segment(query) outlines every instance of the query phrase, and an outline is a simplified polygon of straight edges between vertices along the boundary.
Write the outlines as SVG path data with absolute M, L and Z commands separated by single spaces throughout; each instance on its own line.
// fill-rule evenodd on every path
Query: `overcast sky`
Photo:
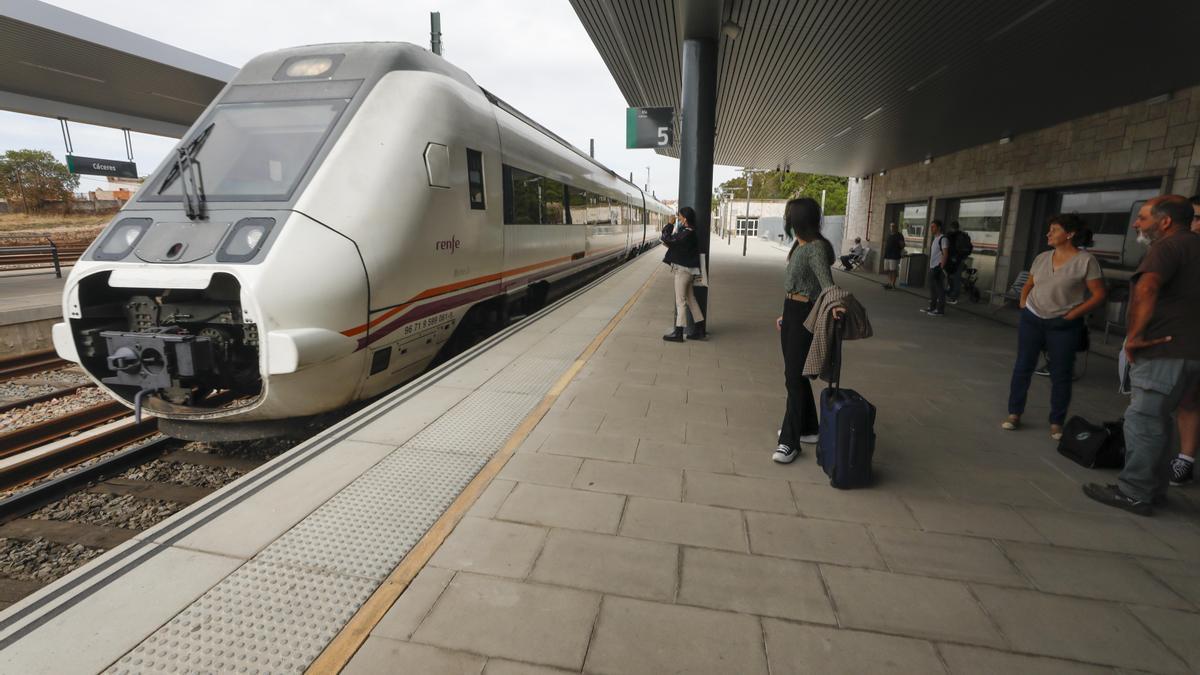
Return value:
M 595 138 L 597 160 L 642 185 L 650 166 L 650 186 L 660 198 L 674 198 L 678 192 L 678 161 L 647 150 L 624 149 L 625 101 L 570 4 L 565 0 L 444 0 L 385 2 L 374 0 L 273 0 L 265 3 L 242 0 L 209 0 L 193 3 L 176 0 L 128 0 L 115 4 L 84 0 L 48 0 L 51 4 L 237 67 L 258 54 L 282 48 L 315 43 L 363 41 L 403 41 L 429 47 L 429 11 L 441 11 L 445 58 L 467 71 L 480 84 L 586 152 L 589 138 Z M 49 150 L 62 160 L 65 152 L 57 120 L 0 112 L 0 150 L 30 148 Z M 76 155 L 120 159 L 126 156 L 121 131 L 75 123 L 70 126 Z M 134 133 L 133 141 L 135 159 L 142 174 L 150 172 L 173 146 L 176 140 Z M 731 167 L 716 167 L 714 185 L 738 173 Z M 81 191 L 106 184 L 103 178 L 81 177 Z

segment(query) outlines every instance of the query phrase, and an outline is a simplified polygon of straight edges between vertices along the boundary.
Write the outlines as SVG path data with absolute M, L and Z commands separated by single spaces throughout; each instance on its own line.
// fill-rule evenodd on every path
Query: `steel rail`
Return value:
M 129 409 L 117 401 L 107 400 L 95 405 L 27 426 L 0 435 L 0 459 L 10 457 L 70 435 L 128 415 Z
M 148 418 L 136 423 L 131 416 L 102 433 L 91 435 L 66 444 L 50 452 L 27 451 L 23 460 L 20 455 L 14 457 L 15 461 L 0 470 L 0 489 L 11 489 L 45 476 L 57 470 L 64 469 L 147 438 L 157 433 L 157 418 Z
M 42 403 L 73 394 L 82 389 L 96 386 L 91 383 L 82 383 L 36 396 L 0 405 L 0 415 L 15 409 L 22 408 Z
M 45 350 L 8 358 L 0 360 L 0 382 L 16 378 L 21 376 L 66 366 L 70 363 L 58 357 L 54 350 Z

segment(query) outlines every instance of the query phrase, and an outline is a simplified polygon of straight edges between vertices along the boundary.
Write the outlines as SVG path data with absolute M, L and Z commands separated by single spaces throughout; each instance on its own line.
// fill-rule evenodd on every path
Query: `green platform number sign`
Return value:
M 674 142 L 674 108 L 627 108 L 627 148 L 660 148 L 672 146 Z

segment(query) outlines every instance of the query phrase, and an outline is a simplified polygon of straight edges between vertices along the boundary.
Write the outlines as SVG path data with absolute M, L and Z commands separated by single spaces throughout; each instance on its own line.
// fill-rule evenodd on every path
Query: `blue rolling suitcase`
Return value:
M 834 488 L 847 489 L 864 487 L 870 484 L 872 479 L 871 466 L 875 443 L 874 423 L 877 409 L 857 392 L 840 387 L 842 348 L 841 322 L 837 321 L 835 329 L 835 378 L 820 395 L 820 413 L 819 436 L 816 451 L 818 463 L 830 478 L 830 483 Z

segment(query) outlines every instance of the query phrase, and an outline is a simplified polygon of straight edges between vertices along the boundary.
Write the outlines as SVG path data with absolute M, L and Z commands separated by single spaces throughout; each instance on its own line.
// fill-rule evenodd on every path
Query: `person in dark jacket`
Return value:
M 886 238 L 883 253 L 883 270 L 889 282 L 883 285 L 884 290 L 890 290 L 896 287 L 900 260 L 904 256 L 905 244 L 904 237 L 899 231 L 895 222 L 889 224 L 889 232 Z
M 684 327 L 686 323 L 686 313 L 690 307 L 694 322 L 694 330 L 687 335 L 687 339 L 698 340 L 706 339 L 705 319 L 694 292 L 694 278 L 701 273 L 698 241 L 694 230 L 695 212 L 691 207 L 682 207 L 677 214 L 675 226 L 669 230 L 665 228 L 661 241 L 668 247 L 663 262 L 670 265 L 674 276 L 675 299 L 676 309 L 674 330 L 662 337 L 665 341 L 682 342 L 684 338 Z

